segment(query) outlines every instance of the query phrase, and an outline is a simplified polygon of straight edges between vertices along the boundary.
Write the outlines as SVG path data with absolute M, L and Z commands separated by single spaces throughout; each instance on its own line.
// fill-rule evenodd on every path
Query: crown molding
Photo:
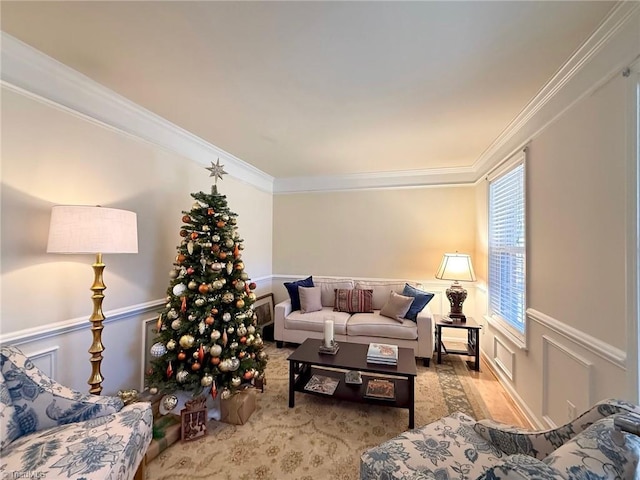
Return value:
M 274 178 L 231 154 L 211 144 L 142 107 L 56 60 L 1 31 L 2 69 L 0 73 L 2 85 L 19 93 L 55 106 L 93 122 L 138 138 L 206 166 L 219 158 L 224 164 L 228 174 L 239 180 L 269 193 L 273 191 Z
M 433 186 L 455 186 L 475 184 L 496 164 L 527 143 L 576 102 L 596 89 L 600 84 L 638 57 L 638 46 L 626 41 L 640 25 L 640 2 L 624 1 L 615 6 L 594 33 L 568 60 L 471 166 L 404 171 L 368 173 L 330 176 L 274 178 L 231 154 L 211 144 L 119 95 L 89 78 L 1 31 L 2 67 L 0 77 L 3 86 L 36 99 L 50 104 L 101 125 L 138 138 L 207 166 L 218 158 L 225 163 L 225 168 L 232 177 L 269 193 L 284 194 L 379 189 L 418 188 Z M 603 49 L 610 53 L 606 60 L 592 61 Z

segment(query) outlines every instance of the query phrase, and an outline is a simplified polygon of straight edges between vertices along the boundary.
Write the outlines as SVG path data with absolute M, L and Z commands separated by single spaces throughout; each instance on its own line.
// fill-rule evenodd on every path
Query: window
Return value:
M 523 153 L 489 182 L 489 263 L 488 267 L 489 311 L 491 318 L 519 341 L 525 343 L 526 276 L 525 203 L 525 162 Z

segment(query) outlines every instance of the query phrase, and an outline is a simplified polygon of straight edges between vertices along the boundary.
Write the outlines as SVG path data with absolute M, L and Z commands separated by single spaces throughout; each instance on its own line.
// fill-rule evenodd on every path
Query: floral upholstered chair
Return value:
M 614 427 L 614 421 L 622 419 L 640 427 L 640 407 L 618 400 L 611 399 L 600 402 L 572 422 L 560 427 L 544 431 L 533 431 L 512 427 L 487 420 L 477 421 L 459 412 L 420 428 L 409 431 L 365 452 L 361 457 L 360 479 L 365 480 L 419 480 L 433 479 L 437 480 L 558 479 L 639 479 L 640 437 Z
M 152 433 L 152 416 L 150 403 L 135 403 L 125 407 L 118 397 L 88 395 L 72 390 L 57 383 L 43 373 L 17 347 L 5 346 L 0 349 L 0 472 L 3 478 L 55 478 L 128 480 L 134 477 L 151 441 Z

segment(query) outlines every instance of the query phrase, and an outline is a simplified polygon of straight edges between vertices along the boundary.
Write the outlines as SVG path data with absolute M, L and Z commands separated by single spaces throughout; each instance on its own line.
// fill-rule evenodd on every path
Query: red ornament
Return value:
M 218 221 L 217 224 L 216 224 L 218 228 L 221 228 L 225 226 L 227 224 L 223 221 Z
M 209 288 L 207 284 L 203 283 L 198 288 L 199 292 L 202 294 L 206 294 L 209 290 Z
M 184 297 L 181 297 L 182 302 L 181 305 L 181 312 L 186 312 L 187 306 L 186 300 L 187 300 L 186 296 L 182 296 Z
M 212 316 L 208 316 L 207 318 L 206 316 L 205 323 L 208 325 L 212 325 L 214 322 L 214 318 Z
M 201 367 L 200 363 L 196 362 L 194 362 L 191 367 L 193 371 L 198 371 Z
M 146 371 L 147 376 L 149 376 L 153 375 L 154 372 L 153 368 L 149 367 Z
M 179 361 L 184 361 L 186 359 L 186 355 L 184 351 L 182 351 L 178 353 L 177 357 Z
M 218 310 L 217 308 L 213 308 L 212 307 L 211 312 L 213 315 L 217 315 L 218 314 Z
M 193 267 L 188 267 L 187 270 L 187 274 L 192 275 L 195 271 Z
M 226 259 L 227 254 L 225 253 L 227 252 L 221 251 L 218 256 L 222 260 Z
M 187 237 L 188 233 L 186 230 L 181 230 L 180 232 L 180 236 L 183 237 Z
M 167 368 L 166 373 L 168 378 L 171 378 L 172 374 L 173 376 L 173 371 L 171 361 L 170 361 Z
M 253 376 L 252 372 L 249 370 L 244 373 L 243 378 L 246 380 L 250 380 Z
M 187 223 L 191 222 L 191 218 L 187 215 L 185 215 L 182 217 L 182 221 L 185 223 Z
M 160 314 L 157 321 L 156 326 L 156 331 L 159 332 L 161 331 L 162 325 L 162 314 Z
M 204 358 L 205 354 L 203 345 L 201 343 L 198 352 L 198 358 L 199 362 L 202 362 Z
M 241 255 L 240 254 L 239 248 L 237 243 L 236 242 L 233 253 L 234 257 L 235 258 L 237 258 Z
M 223 333 L 222 337 L 223 345 L 223 346 L 227 347 L 226 346 L 228 342 L 228 338 L 226 330 Z
M 214 401 L 217 396 L 217 391 L 215 383 L 212 386 L 211 391 L 211 393 L 212 399 L 214 399 Z
M 186 259 L 186 256 L 183 254 L 178 254 L 176 258 L 177 263 L 180 264 Z
M 245 344 L 247 340 L 248 339 L 244 336 L 240 338 L 240 343 Z
M 207 214 L 211 216 L 212 214 L 213 216 L 215 212 L 213 208 L 209 208 L 207 211 Z
M 210 362 L 210 363 L 214 365 L 218 365 L 220 362 L 220 357 L 211 357 Z
M 249 287 L 251 290 L 255 290 L 257 286 L 255 282 L 251 282 L 249 285 Z
M 220 249 L 220 246 L 218 244 L 214 244 L 212 247 L 212 251 L 213 253 L 217 253 Z
M 198 238 L 198 233 L 196 232 L 192 232 L 191 235 L 191 239 L 194 240 Z

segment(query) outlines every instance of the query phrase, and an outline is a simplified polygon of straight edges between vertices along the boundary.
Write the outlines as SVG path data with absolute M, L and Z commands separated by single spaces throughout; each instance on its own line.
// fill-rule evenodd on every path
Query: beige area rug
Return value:
M 359 456 L 367 449 L 396 436 L 408 429 L 408 410 L 374 405 L 358 404 L 296 393 L 295 408 L 288 408 L 288 365 L 287 358 L 294 348 L 277 349 L 274 345 L 268 345 L 269 361 L 266 372 L 267 383 L 264 393 L 257 394 L 257 408 L 245 425 L 234 426 L 214 421 L 208 422 L 208 436 L 194 441 L 174 444 L 149 463 L 147 470 L 147 480 L 177 479 L 282 480 L 286 479 L 307 480 L 337 479 L 354 480 L 359 478 Z M 415 396 L 415 425 L 419 427 L 456 411 L 462 411 L 477 419 L 488 418 L 488 411 L 474 385 L 467 366 L 462 357 L 449 356 L 440 366 L 432 360 L 430 368 L 423 367 L 419 360 Z

